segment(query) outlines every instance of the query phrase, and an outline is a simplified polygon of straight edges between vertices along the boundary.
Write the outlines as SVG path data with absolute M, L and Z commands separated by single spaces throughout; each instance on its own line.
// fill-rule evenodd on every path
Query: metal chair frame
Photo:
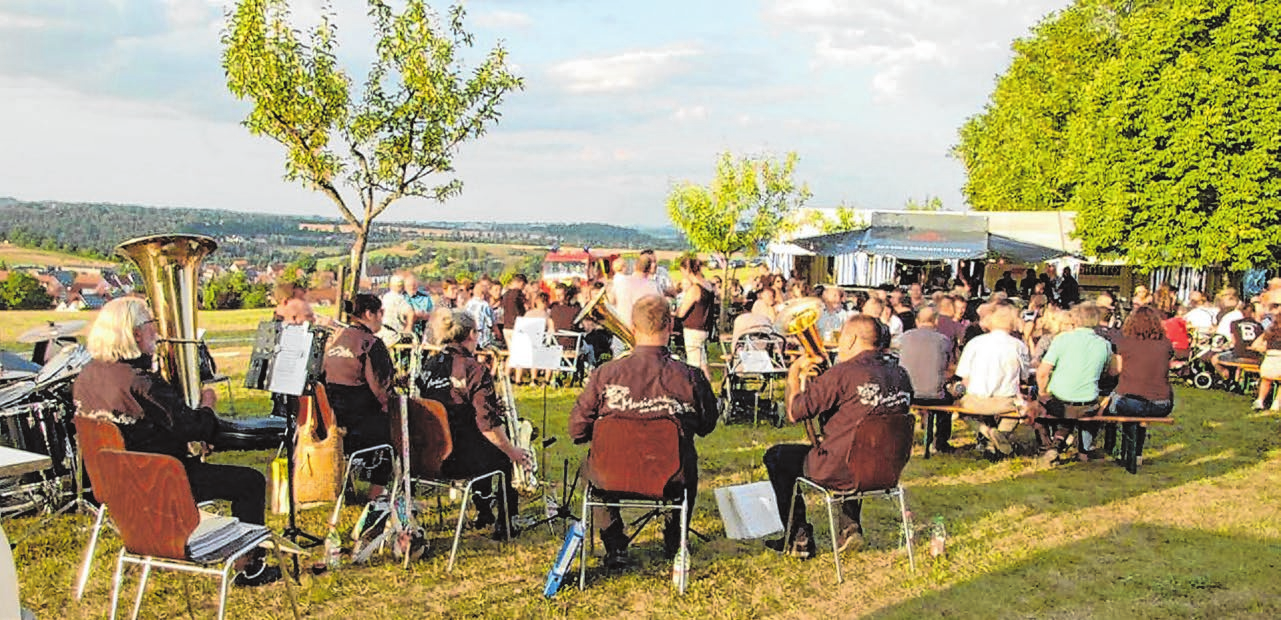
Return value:
M 891 500 L 898 499 L 903 535 L 906 545 L 911 569 L 915 571 L 910 520 L 907 515 L 905 492 L 901 484 L 889 489 L 870 491 L 839 491 L 828 488 L 805 477 L 799 477 L 794 485 L 790 506 L 788 524 L 785 532 L 793 532 L 796 503 L 803 491 L 803 487 L 808 487 L 822 494 L 826 508 L 838 583 L 843 583 L 843 572 L 837 538 L 838 534 L 834 509 L 835 504 L 849 500 L 859 500 L 883 497 Z
M 584 591 L 586 582 L 586 563 L 590 548 L 594 548 L 595 537 L 593 530 L 592 507 L 628 509 L 648 509 L 647 513 L 635 521 L 633 525 L 639 524 L 638 529 L 628 536 L 629 542 L 636 537 L 647 523 L 661 512 L 678 512 L 680 519 L 680 546 L 673 564 L 683 561 L 688 562 L 689 507 L 688 489 L 683 489 L 679 498 L 657 500 L 645 499 L 597 500 L 593 502 L 593 492 L 600 491 L 589 480 L 584 494 L 582 518 L 588 540 L 586 544 L 580 546 L 580 566 L 579 589 Z M 680 572 L 678 588 L 682 595 L 686 592 L 688 579 L 688 570 Z

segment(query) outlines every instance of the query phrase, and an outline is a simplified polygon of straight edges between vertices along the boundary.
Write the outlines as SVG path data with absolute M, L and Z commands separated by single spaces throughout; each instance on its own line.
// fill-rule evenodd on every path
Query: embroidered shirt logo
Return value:
M 343 358 L 349 358 L 354 359 L 355 357 L 354 353 L 348 347 L 341 345 L 337 345 L 328 349 L 326 352 L 326 357 Z
M 665 413 L 672 416 L 676 416 L 694 411 L 690 404 L 681 402 L 670 396 L 659 396 L 651 398 L 633 399 L 629 387 L 615 384 L 605 385 L 603 392 L 605 408 L 617 411 L 622 411 L 636 413 Z

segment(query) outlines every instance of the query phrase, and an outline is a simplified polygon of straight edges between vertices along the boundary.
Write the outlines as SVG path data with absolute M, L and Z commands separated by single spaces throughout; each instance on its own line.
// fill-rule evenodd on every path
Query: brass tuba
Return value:
M 600 323 L 608 330 L 631 348 L 635 349 L 635 339 L 631 327 L 624 322 L 615 308 L 605 300 L 606 290 L 602 289 L 578 314 L 574 319 L 573 324 L 577 325 L 587 318 L 592 318 Z
M 210 236 L 170 234 L 144 237 L 127 241 L 116 247 L 116 253 L 134 262 L 138 267 L 160 336 L 156 354 L 161 375 L 182 391 L 187 405 L 194 409 L 200 405 L 201 385 L 197 333 L 197 303 L 198 269 L 202 260 L 216 249 L 217 243 Z
M 804 355 L 820 360 L 813 372 L 815 376 L 829 367 L 829 359 L 817 326 L 818 321 L 823 311 L 822 301 L 815 297 L 805 297 L 787 301 L 778 308 L 775 329 L 786 336 L 792 336 L 796 338 Z M 822 442 L 822 429 L 815 429 L 812 418 L 804 421 L 807 434 L 812 445 L 817 446 Z M 808 376 L 803 376 L 800 381 L 803 389 Z

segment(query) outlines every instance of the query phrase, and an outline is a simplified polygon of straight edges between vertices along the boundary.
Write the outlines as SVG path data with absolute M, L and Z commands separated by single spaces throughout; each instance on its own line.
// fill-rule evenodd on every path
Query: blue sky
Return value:
M 502 106 L 503 119 L 482 138 L 462 148 L 455 163 L 464 193 L 447 204 L 402 200 L 384 218 L 410 220 L 593 221 L 630 225 L 665 225 L 664 198 L 674 181 L 708 182 L 718 153 L 800 155 L 797 177 L 813 191 L 810 207 L 900 208 L 907 199 L 938 195 L 949 209 L 962 210 L 963 168 L 947 154 L 963 119 L 981 110 L 997 75 L 1009 65 L 1011 41 L 1068 0 L 697 0 L 675 1 L 471 0 L 464 5 L 479 48 L 503 40 L 527 85 Z M 337 215 L 330 202 L 319 194 L 283 181 L 282 149 L 266 138 L 255 138 L 237 124 L 248 108 L 227 93 L 219 62 L 224 0 L 0 0 L 0 196 L 73 201 L 97 201 L 300 214 Z M 362 82 L 370 44 L 363 0 L 335 0 L 342 59 L 355 83 Z M 290 4 L 304 25 L 319 11 L 320 0 L 299 0 Z

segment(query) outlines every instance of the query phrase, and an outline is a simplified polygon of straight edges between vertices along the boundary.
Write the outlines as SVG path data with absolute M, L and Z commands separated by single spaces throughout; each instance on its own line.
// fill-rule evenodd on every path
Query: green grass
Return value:
M 947 556 L 933 560 L 920 548 L 914 574 L 897 542 L 895 512 L 888 501 L 868 502 L 864 519 L 872 548 L 845 554 L 846 583 L 836 586 L 830 554 L 805 563 L 766 552 L 759 541 L 727 541 L 714 503 L 713 488 L 766 479 L 760 456 L 771 444 L 804 441 L 801 429 L 724 425 L 699 442 L 701 485 L 693 526 L 714 540 L 693 545 L 690 591 L 682 598 L 672 588 L 656 527 L 644 532 L 633 551 L 640 567 L 622 575 L 604 576 L 590 560 L 587 591 L 568 586 L 551 601 L 541 598 L 542 583 L 561 541 L 546 528 L 530 531 L 505 548 L 476 533 L 466 536 L 454 574 L 445 573 L 450 528 L 431 525 L 432 553 L 406 571 L 387 558 L 324 575 L 303 577 L 299 603 L 306 617 L 422 618 L 427 617 L 648 617 L 1107 618 L 1273 618 L 1281 615 L 1281 586 L 1276 579 L 1281 533 L 1274 511 L 1281 502 L 1277 415 L 1250 412 L 1247 397 L 1179 388 L 1176 426 L 1153 429 L 1138 476 L 1110 462 L 1047 467 L 1025 457 L 991 465 L 970 451 L 924 460 L 918 445 L 903 477 L 919 525 L 943 515 L 949 532 Z M 93 618 L 105 616 L 117 537 L 107 534 L 84 601 L 71 600 L 70 590 L 90 523 L 88 516 L 66 516 L 40 526 L 34 518 L 13 519 L 4 525 L 12 541 L 32 532 L 15 550 L 23 603 L 43 618 Z M 185 616 L 182 580 L 190 582 L 197 617 L 210 617 L 216 597 L 212 581 L 163 573 L 153 577 L 143 614 L 149 617 Z M 576 463 L 586 452 L 566 439 L 566 423 L 577 389 L 548 390 L 548 433 L 559 439 L 547 452 L 544 479 L 559 482 L 563 459 Z M 232 591 L 229 618 L 280 618 L 290 614 L 282 587 Z M 521 414 L 542 424 L 542 390 L 518 388 Z M 264 414 L 268 403 L 261 394 L 237 390 L 236 405 L 241 414 Z M 218 454 L 217 460 L 266 468 L 271 452 Z M 214 348 L 222 369 L 243 374 L 246 353 Z M 303 528 L 321 534 L 328 507 L 303 511 Z M 542 503 L 526 499 L 521 505 L 526 514 L 538 513 Z M 348 507 L 342 525 L 348 531 L 358 512 Z M 972 438 L 960 429 L 952 442 L 968 446 Z M 284 517 L 271 515 L 268 523 L 280 529 Z M 230 319 L 220 328 L 237 333 Z

